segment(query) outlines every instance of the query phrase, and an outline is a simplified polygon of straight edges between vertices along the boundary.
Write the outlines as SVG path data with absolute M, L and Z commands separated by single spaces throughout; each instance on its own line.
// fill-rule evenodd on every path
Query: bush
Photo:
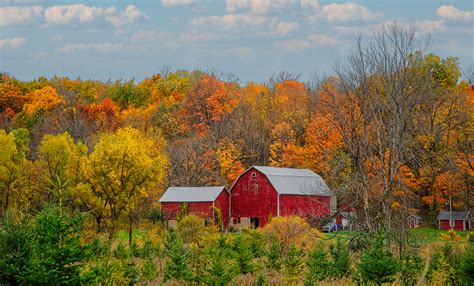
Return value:
M 272 240 L 276 239 L 280 245 L 282 253 L 286 254 L 289 249 L 291 245 L 301 246 L 303 245 L 308 234 L 313 231 L 308 223 L 303 218 L 296 216 L 291 216 L 287 217 L 276 217 L 272 218 L 268 224 L 266 224 L 262 231 L 267 235 L 267 239 Z M 314 237 L 312 237 L 310 241 L 314 241 Z
M 474 285 L 474 233 L 471 232 L 467 242 L 468 244 L 465 252 L 462 257 L 462 261 L 459 270 L 463 279 L 465 283 L 465 284 L 469 284 Z
M 379 233 L 372 241 L 369 250 L 366 250 L 361 256 L 357 269 L 355 280 L 362 284 L 367 284 L 371 283 L 377 285 L 381 285 L 384 283 L 389 283 L 395 280 L 394 276 L 398 271 L 398 264 L 393 255 L 387 248 L 385 244 L 385 240 Z
M 197 242 L 199 238 L 205 230 L 205 224 L 203 219 L 197 216 L 192 215 L 185 216 L 178 222 L 176 231 L 178 235 L 182 240 L 185 243 Z
M 239 273 L 245 274 L 253 272 L 258 268 L 252 261 L 255 257 L 254 253 L 252 250 L 250 242 L 252 242 L 247 239 L 245 239 L 244 235 L 240 234 L 242 235 L 237 235 L 233 244 L 232 248 L 234 252 L 234 257 L 237 263 Z
M 152 223 L 153 225 L 157 223 L 158 222 L 162 222 L 163 220 L 163 214 L 160 207 L 155 207 L 150 210 L 148 214 L 148 218 Z
M 402 285 L 417 285 L 418 277 L 423 268 L 424 264 L 423 259 L 417 255 L 412 253 L 403 253 L 401 257 L 401 265 L 400 274 Z
M 327 255 L 322 246 L 317 246 L 311 253 L 308 260 L 306 264 L 308 269 L 308 271 L 305 276 L 305 285 L 315 285 L 319 281 L 326 279 L 329 275 L 331 271 L 331 263 L 328 259 Z

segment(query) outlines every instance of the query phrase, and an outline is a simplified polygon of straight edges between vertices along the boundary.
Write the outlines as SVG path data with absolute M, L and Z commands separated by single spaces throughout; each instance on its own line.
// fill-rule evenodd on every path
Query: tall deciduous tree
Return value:
M 99 140 L 90 156 L 86 174 L 88 179 L 91 184 L 97 187 L 97 193 L 106 197 L 110 213 L 111 222 L 110 239 L 112 238 L 116 228 L 117 221 L 124 213 L 127 207 L 140 197 L 140 194 L 146 192 L 149 187 L 155 187 L 157 182 L 161 181 L 163 177 L 166 164 L 166 157 L 161 153 L 161 149 L 156 147 L 155 142 L 149 138 L 145 137 L 141 132 L 136 129 L 127 127 L 119 130 L 112 134 L 106 134 Z

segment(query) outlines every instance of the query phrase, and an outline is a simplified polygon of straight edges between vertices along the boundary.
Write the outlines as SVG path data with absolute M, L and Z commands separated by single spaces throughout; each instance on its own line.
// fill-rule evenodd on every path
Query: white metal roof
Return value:
M 454 220 L 465 220 L 469 219 L 470 213 L 469 211 L 452 211 L 450 216 L 450 212 L 448 211 L 441 211 L 438 216 L 437 219 L 440 220 L 449 220 L 451 216 L 451 218 Z
M 320 176 L 314 172 L 308 169 L 283 168 L 263 166 L 254 166 L 252 167 L 264 174 L 279 194 L 304 195 L 332 196 L 334 195 Z
M 215 201 L 221 192 L 221 191 L 225 190 L 225 186 L 217 186 L 213 187 L 169 187 L 160 199 L 159 202 L 211 202 Z

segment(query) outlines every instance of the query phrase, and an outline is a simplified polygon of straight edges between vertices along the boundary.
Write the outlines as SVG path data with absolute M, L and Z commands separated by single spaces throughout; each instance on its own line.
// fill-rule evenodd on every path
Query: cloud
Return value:
M 226 9 L 228 13 L 233 13 L 241 11 L 249 11 L 253 13 L 260 14 L 265 14 L 271 10 L 274 10 L 280 12 L 284 11 L 288 8 L 296 4 L 297 0 L 226 0 Z
M 309 20 L 313 21 L 317 19 L 321 19 L 328 22 L 351 21 L 370 21 L 379 19 L 384 17 L 381 12 L 372 12 L 366 7 L 350 2 L 345 3 L 337 4 L 336 3 L 324 5 L 319 13 L 310 17 Z
M 451 5 L 443 5 L 438 8 L 436 12 L 438 16 L 442 18 L 442 19 L 458 21 L 468 21 L 472 19 L 474 14 L 474 12 L 472 11 L 463 11 Z
M 112 44 L 108 42 L 104 42 L 106 43 L 69 43 L 58 49 L 58 51 L 66 53 L 80 52 L 91 51 L 95 51 L 103 53 L 109 53 L 107 52 L 122 50 L 124 45 L 120 44 Z
M 161 0 L 162 5 L 166 7 L 174 7 L 179 6 L 177 7 L 185 6 L 189 6 L 193 4 L 194 2 L 194 0 Z
M 319 1 L 317 0 L 301 0 L 300 4 L 303 9 L 308 9 L 312 11 L 312 12 L 316 12 L 318 10 L 319 6 Z
M 341 40 L 332 36 L 325 34 L 312 34 L 306 39 L 298 39 L 282 41 L 276 42 L 275 45 L 280 48 L 284 50 L 305 50 L 314 47 L 318 46 L 322 47 L 335 46 L 341 44 L 342 42 Z
M 0 42 L 0 47 L 20 47 L 25 45 L 27 41 L 27 39 L 23 37 L 15 37 L 17 38 L 5 39 L 1 39 Z
M 34 19 L 41 16 L 43 9 L 41 6 L 19 7 L 11 6 L 9 7 L 0 7 L 0 27 L 9 25 L 14 24 L 29 23 Z
M 440 31 L 443 31 L 447 29 L 443 20 L 423 20 L 421 21 L 417 21 L 412 25 L 416 28 L 417 34 L 428 34 Z
M 229 14 L 229 15 L 205 17 L 198 18 L 193 20 L 193 27 L 204 27 L 207 29 L 211 29 L 220 31 L 231 32 L 248 31 L 249 28 L 262 33 L 284 35 L 296 31 L 299 27 L 298 23 L 281 22 L 277 19 L 259 15 L 243 14 Z
M 279 22 L 274 30 L 276 34 L 283 35 L 285 35 L 295 31 L 299 29 L 300 27 L 301 26 L 297 23 L 285 22 Z
M 116 27 L 127 25 L 132 23 L 139 19 L 143 18 L 144 19 L 148 18 L 142 11 L 135 6 L 133 5 L 128 5 L 124 11 L 118 16 L 108 16 L 107 15 L 106 20 Z
M 139 42 L 146 41 L 150 41 L 157 38 L 159 35 L 160 34 L 153 30 L 142 30 L 144 31 L 139 31 L 139 32 L 131 36 L 130 37 L 129 39 L 134 42 L 139 41 Z
M 83 4 L 75 4 L 71 5 L 60 5 L 48 7 L 44 12 L 44 16 L 47 23 L 58 24 L 65 24 L 70 23 L 76 21 L 83 23 L 89 22 L 93 20 L 98 17 L 101 17 L 115 13 L 115 7 L 101 8 L 103 7 L 93 7 L 87 6 Z

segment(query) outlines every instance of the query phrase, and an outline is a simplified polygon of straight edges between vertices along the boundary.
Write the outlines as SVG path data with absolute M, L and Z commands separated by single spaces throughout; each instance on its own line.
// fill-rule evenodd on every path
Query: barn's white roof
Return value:
M 330 196 L 334 195 L 328 187 L 320 175 L 308 169 L 283 168 L 263 166 L 254 166 L 254 168 L 264 174 L 279 194 L 304 195 Z
M 222 190 L 225 190 L 225 186 L 216 186 L 214 187 L 169 187 L 160 199 L 159 202 L 212 202 L 216 200 Z

